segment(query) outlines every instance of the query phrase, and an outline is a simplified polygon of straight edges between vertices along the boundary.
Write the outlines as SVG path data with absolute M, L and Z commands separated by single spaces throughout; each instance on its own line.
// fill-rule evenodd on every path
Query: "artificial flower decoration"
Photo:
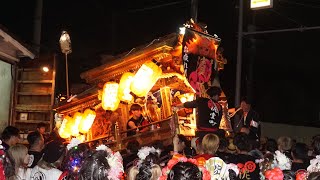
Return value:
M 72 138 L 70 142 L 67 146 L 67 150 L 69 150 L 74 147 L 78 146 L 81 142 L 80 140 L 76 138 Z
M 275 157 L 276 163 L 275 161 L 275 166 L 280 168 L 282 170 L 291 170 L 291 160 L 284 154 L 277 150 L 276 152 L 275 150 Z
M 171 170 L 173 166 L 179 162 L 189 162 L 195 164 L 199 169 L 202 173 L 202 179 L 205 180 L 210 180 L 211 178 L 210 174 L 207 169 L 203 166 L 199 165 L 198 161 L 195 159 L 190 158 L 186 158 L 186 157 L 180 154 L 177 154 L 173 156 L 171 160 L 168 161 L 167 166 L 162 169 L 162 174 L 159 179 L 160 180 L 167 180 L 167 177 Z
M 307 178 L 307 174 L 308 172 L 306 170 L 302 169 L 297 171 L 296 172 L 296 180 L 306 180 Z
M 284 176 L 282 170 L 278 167 L 275 168 L 270 170 L 267 170 L 265 173 L 265 178 L 269 180 L 283 180 Z
M 107 151 L 108 155 L 106 158 L 110 167 L 109 171 L 107 176 L 109 180 L 118 180 L 123 179 L 124 174 L 123 161 L 121 154 L 118 152 L 114 153 L 110 148 L 105 145 L 102 144 L 96 147 L 97 152 L 98 151 Z
M 310 159 L 310 164 L 307 169 L 307 170 L 309 173 L 314 172 L 319 172 L 320 170 L 320 155 L 317 155 L 316 158 L 315 158 L 311 160 Z
M 151 153 L 157 153 L 159 156 L 161 152 L 159 149 L 155 149 L 154 147 L 143 146 L 145 147 L 143 147 L 139 150 L 137 154 L 140 160 L 145 160 L 146 157 Z
M 112 153 L 107 156 L 109 157 L 106 157 L 109 165 L 110 165 L 110 169 L 108 173 L 108 179 L 113 180 L 119 180 L 122 176 L 124 172 L 123 164 L 123 160 L 121 154 L 118 152 L 114 153 Z
M 97 151 L 102 150 L 102 151 L 106 151 L 108 147 L 105 145 L 102 144 L 96 147 L 96 149 Z

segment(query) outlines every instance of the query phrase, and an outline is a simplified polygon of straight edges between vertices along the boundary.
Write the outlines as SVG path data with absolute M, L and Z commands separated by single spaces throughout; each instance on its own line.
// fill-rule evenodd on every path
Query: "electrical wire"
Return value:
M 186 3 L 186 0 L 181 0 L 183 1 L 177 1 L 164 4 L 152 6 L 138 9 L 133 9 L 128 11 L 128 13 L 140 12 L 141 11 L 150 10 L 164 7 L 169 6 L 175 5 L 178 4 Z
M 292 4 L 300 6 L 308 7 L 309 8 L 313 8 L 320 9 L 320 6 L 316 6 L 302 3 L 290 1 L 285 0 L 281 0 L 278 2 L 282 3 L 281 2 L 289 3 L 287 4 Z
M 273 9 L 271 9 L 269 10 L 280 16 L 284 18 L 285 18 L 291 22 L 292 22 L 300 26 L 305 26 L 303 24 L 287 16 L 286 16 L 279 12 Z

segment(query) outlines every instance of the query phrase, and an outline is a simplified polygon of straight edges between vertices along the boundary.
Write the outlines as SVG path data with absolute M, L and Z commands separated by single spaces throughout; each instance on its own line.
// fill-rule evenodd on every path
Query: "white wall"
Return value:
M 11 74 L 11 64 L 4 62 L 0 60 L 0 134 L 4 128 L 8 125 L 9 120 L 10 106 L 11 88 L 11 84 L 13 81 Z
M 262 122 L 262 127 L 261 125 L 262 131 L 262 136 L 264 136 L 271 137 L 276 139 L 281 136 L 288 136 L 292 138 L 297 140 L 297 142 L 303 142 L 309 144 L 310 144 L 312 136 L 317 135 L 315 134 L 320 134 L 320 128 L 309 127 L 299 126 L 288 125 L 284 124 L 270 123 Z

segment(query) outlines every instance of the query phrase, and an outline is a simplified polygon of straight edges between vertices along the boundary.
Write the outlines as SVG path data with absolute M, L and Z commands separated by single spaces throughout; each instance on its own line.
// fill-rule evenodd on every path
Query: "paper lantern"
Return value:
M 149 92 L 156 82 L 161 74 L 162 74 L 162 71 L 160 67 L 156 64 L 157 62 L 153 60 L 154 61 L 148 61 L 142 65 L 135 75 L 131 84 L 130 88 L 133 93 L 140 97 L 142 97 L 146 96 L 148 92 Z
M 120 80 L 119 86 L 118 97 L 120 100 L 125 102 L 129 103 L 133 101 L 133 97 L 130 93 L 130 86 L 132 82 L 134 75 L 134 74 L 130 72 L 127 72 L 123 74 Z
M 194 94 L 192 93 L 187 93 L 183 94 L 178 96 L 178 97 L 182 103 L 189 102 L 194 100 Z
M 120 102 L 120 98 L 119 100 L 118 95 L 119 84 L 115 82 L 108 82 L 104 84 L 102 95 L 102 100 L 101 98 L 102 104 L 102 108 L 105 110 L 109 110 L 113 111 L 117 109 Z
M 92 125 L 96 116 L 96 112 L 90 109 L 86 109 L 83 114 L 83 117 L 79 125 L 79 131 L 84 134 L 88 132 Z
M 68 116 L 65 116 L 63 120 L 60 129 L 59 127 L 59 131 L 58 131 L 61 138 L 69 138 L 71 135 L 71 131 L 69 130 L 72 130 L 68 128 L 68 125 L 73 121 L 72 117 Z
M 82 113 L 78 112 L 77 112 L 73 115 L 74 123 L 71 128 L 71 135 L 74 136 L 78 136 L 79 134 L 79 128 L 78 128 L 80 123 L 82 119 Z

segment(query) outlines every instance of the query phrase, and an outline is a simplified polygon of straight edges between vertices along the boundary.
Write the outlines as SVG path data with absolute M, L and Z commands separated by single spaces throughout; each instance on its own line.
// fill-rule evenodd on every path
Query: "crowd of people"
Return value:
M 320 180 L 320 134 L 314 136 L 310 144 L 299 142 L 287 136 L 283 136 L 276 139 L 261 137 L 259 115 L 251 107 L 251 103 L 246 99 L 242 99 L 238 118 L 233 124 L 234 133 L 230 133 L 218 127 L 222 117 L 222 107 L 218 102 L 221 91 L 219 87 L 208 88 L 209 97 L 201 98 L 182 104 L 176 104 L 175 108 L 198 108 L 197 129 L 195 137 L 187 137 L 181 134 L 174 134 L 171 143 L 167 144 L 159 140 L 146 145 L 133 138 L 126 145 L 125 149 L 114 152 L 107 145 L 92 143 L 83 143 L 75 137 L 69 141 L 62 139 L 55 130 L 48 137 L 45 133 L 45 124 L 39 124 L 37 128 L 27 135 L 28 144 L 20 144 L 20 131 L 16 127 L 10 126 L 6 127 L 1 134 L 0 157 L 0 180 L 127 180 L 232 180 Z M 131 118 L 127 121 L 128 136 L 132 136 L 149 130 L 146 120 L 142 116 L 142 109 L 140 105 L 134 103 L 130 109 Z
M 195 137 L 191 139 L 180 134 L 175 135 L 172 139 L 172 144 L 165 145 L 160 141 L 156 141 L 147 146 L 141 146 L 137 140 L 132 140 L 127 143 L 126 149 L 114 153 L 110 148 L 102 144 L 93 146 L 81 142 L 74 138 L 68 143 L 63 143 L 60 138 L 45 140 L 41 132 L 36 130 L 28 134 L 28 146 L 19 143 L 19 129 L 12 126 L 7 126 L 2 133 L 0 180 L 10 179 L 17 180 L 57 180 L 61 179 L 80 180 L 118 180 L 122 179 L 135 180 L 182 180 L 186 179 L 195 180 L 210 180 L 255 179 L 278 180 L 282 179 L 313 180 L 320 179 L 320 135 L 314 136 L 310 145 L 295 141 L 289 137 L 284 136 L 277 139 L 265 138 L 257 141 L 243 131 L 230 136 L 223 130 L 219 129 L 213 133 L 209 133 L 201 137 Z

